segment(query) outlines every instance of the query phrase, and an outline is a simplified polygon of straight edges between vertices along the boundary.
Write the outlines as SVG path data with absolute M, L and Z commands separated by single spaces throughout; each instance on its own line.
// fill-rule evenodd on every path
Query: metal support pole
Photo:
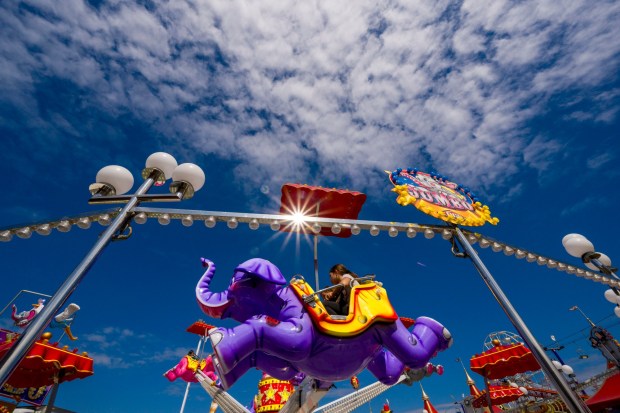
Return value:
M 123 229 L 125 224 L 130 220 L 132 209 L 139 204 L 138 196 L 144 194 L 154 184 L 153 176 L 147 178 L 123 208 L 108 228 L 104 231 L 95 244 L 81 262 L 67 278 L 40 313 L 36 316 L 24 332 L 9 350 L 0 364 L 0 384 L 4 384 L 22 359 L 29 351 L 34 343 L 41 336 L 45 329 L 79 284 L 103 250 L 110 242 L 116 232 Z
M 571 413 L 589 413 L 590 411 L 583 401 L 572 391 L 569 385 L 547 356 L 542 348 L 512 305 L 465 236 L 457 226 L 454 229 L 459 241 L 465 250 L 474 265 L 509 319 L 530 349 L 546 375 L 555 386 L 558 393 Z
M 315 288 L 317 292 L 320 288 L 319 285 L 318 262 L 318 235 L 314 234 L 314 263 L 315 283 Z

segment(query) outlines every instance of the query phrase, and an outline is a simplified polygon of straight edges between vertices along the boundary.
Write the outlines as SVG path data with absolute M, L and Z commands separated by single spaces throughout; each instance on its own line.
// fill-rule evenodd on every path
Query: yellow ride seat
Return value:
M 346 316 L 331 317 L 318 297 L 313 301 L 307 304 L 304 299 L 314 296 L 314 291 L 306 281 L 301 279 L 296 279 L 291 282 L 290 286 L 303 303 L 315 325 L 322 333 L 333 336 L 346 337 L 354 336 L 363 332 L 375 322 L 393 322 L 399 319 L 389 300 L 385 289 L 373 281 L 368 282 L 352 287 L 351 294 L 349 312 Z

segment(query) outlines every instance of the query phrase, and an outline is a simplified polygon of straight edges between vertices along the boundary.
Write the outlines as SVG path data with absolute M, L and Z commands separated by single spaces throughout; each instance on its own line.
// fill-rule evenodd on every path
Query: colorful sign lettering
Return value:
M 498 218 L 491 217 L 488 206 L 481 204 L 470 190 L 448 180 L 443 176 L 434 173 L 430 174 L 421 172 L 416 169 L 398 169 L 388 174 L 394 187 L 392 191 L 398 193 L 397 203 L 404 206 L 411 205 L 425 213 L 441 220 L 458 225 L 473 226 L 481 226 L 488 222 L 495 225 L 499 222 Z

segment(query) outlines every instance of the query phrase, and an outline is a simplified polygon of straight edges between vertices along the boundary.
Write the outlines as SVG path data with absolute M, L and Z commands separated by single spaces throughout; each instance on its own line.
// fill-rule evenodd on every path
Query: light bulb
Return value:
M 424 237 L 427 239 L 431 239 L 435 236 L 435 232 L 432 230 L 427 228 L 427 229 L 424 230 Z
M 537 256 L 531 253 L 527 253 L 526 258 L 527 261 L 529 262 L 533 262 L 537 260 Z
M 411 228 L 408 228 L 406 233 L 408 238 L 413 238 L 417 235 L 417 231 L 413 228 L 409 227 Z
M 556 360 L 552 360 L 552 363 L 556 369 L 561 370 L 562 366 L 562 364 Z
M 255 230 L 259 228 L 260 224 L 258 220 L 255 218 L 253 218 L 249 223 L 248 225 L 251 230 Z
M 86 217 L 82 217 L 78 219 L 77 223 L 76 223 L 78 227 L 82 229 L 86 229 L 90 228 L 91 224 L 91 222 L 90 218 Z
M 338 234 L 340 233 L 342 228 L 341 227 L 338 223 L 334 223 L 331 228 L 331 232 L 334 234 Z
M 526 256 L 526 252 L 522 250 L 517 249 L 515 255 L 517 259 L 521 259 L 525 257 Z
M 536 261 L 537 261 L 537 264 L 543 266 L 541 265 L 545 265 L 547 263 L 547 259 L 543 257 L 541 257 L 539 256 Z
M 202 188 L 205 182 L 205 175 L 201 168 L 195 164 L 189 163 L 184 163 L 177 166 L 174 170 L 172 176 L 172 180 L 176 182 L 182 181 L 190 184 L 195 192 L 196 192 Z
M 352 235 L 359 235 L 361 231 L 361 228 L 356 224 L 355 224 L 351 226 L 351 231 Z
M 489 241 L 485 239 L 481 239 L 479 243 L 479 244 L 481 248 L 488 248 L 490 246 L 490 242 Z
M 275 231 L 279 230 L 280 226 L 280 223 L 276 220 L 272 222 L 271 221 L 270 228 L 274 231 Z
M 391 237 L 396 237 L 398 234 L 398 229 L 394 227 L 390 227 L 388 230 L 388 235 Z
M 369 231 L 371 236 L 376 236 L 380 233 L 380 229 L 377 226 L 373 225 L 372 225 Z
M 3 242 L 7 242 L 11 240 L 12 238 L 12 234 L 10 231 L 6 230 L 0 232 L 0 241 Z
M 103 226 L 109 226 L 112 220 L 111 216 L 108 214 L 102 214 L 97 219 L 99 224 Z
M 136 214 L 134 218 L 134 222 L 135 222 L 138 224 L 142 224 L 146 223 L 148 218 L 146 214 L 147 213 L 141 212 L 137 214 Z
M 316 223 L 315 222 L 312 226 L 312 230 L 314 234 L 318 234 L 320 233 L 322 228 L 320 224 Z
M 130 190 L 134 183 L 134 179 L 130 171 L 123 167 L 118 165 L 110 165 L 100 169 L 96 176 L 96 182 L 107 184 L 114 188 L 115 195 L 120 195 L 125 193 Z
M 561 368 L 562 372 L 566 374 L 566 375 L 570 375 L 574 373 L 574 371 L 572 367 L 568 365 L 562 365 Z
M 18 237 L 23 239 L 27 239 L 31 237 L 32 233 L 32 231 L 30 227 L 23 227 L 25 228 L 21 228 L 15 232 Z
M 171 219 L 169 214 L 165 213 L 158 217 L 158 220 L 159 224 L 163 225 L 167 225 L 170 223 Z
M 496 242 L 493 242 L 491 246 L 492 251 L 497 252 L 501 251 L 503 247 L 502 246 L 502 245 Z
M 48 224 L 42 224 L 37 227 L 35 231 L 40 235 L 46 236 L 50 234 L 52 229 L 50 225 Z
M 227 222 L 227 227 L 231 229 L 233 229 L 237 228 L 238 224 L 238 223 L 237 219 L 233 217 L 234 218 L 230 218 Z
M 67 220 L 63 220 L 57 225 L 56 229 L 61 232 L 69 232 L 71 228 L 71 223 Z
M 189 227 L 193 225 L 193 218 L 191 215 L 187 215 L 183 217 L 181 221 L 182 225 L 186 227 Z
M 205 226 L 208 228 L 214 228 L 217 222 L 215 217 L 214 216 L 210 216 L 206 219 L 205 220 Z
M 503 251 L 506 256 L 510 256 L 514 254 L 515 252 L 515 251 L 512 247 L 506 246 Z

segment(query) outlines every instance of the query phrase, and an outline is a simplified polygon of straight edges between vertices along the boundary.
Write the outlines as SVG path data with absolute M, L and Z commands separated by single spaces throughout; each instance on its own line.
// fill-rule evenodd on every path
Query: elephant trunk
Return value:
M 203 265 L 207 267 L 205 272 L 200 279 L 196 287 L 196 297 L 199 305 L 204 313 L 214 318 L 222 318 L 224 311 L 228 308 L 231 303 L 228 297 L 228 291 L 216 293 L 210 290 L 210 284 L 214 275 L 216 268 L 215 264 L 207 259 L 201 258 Z

